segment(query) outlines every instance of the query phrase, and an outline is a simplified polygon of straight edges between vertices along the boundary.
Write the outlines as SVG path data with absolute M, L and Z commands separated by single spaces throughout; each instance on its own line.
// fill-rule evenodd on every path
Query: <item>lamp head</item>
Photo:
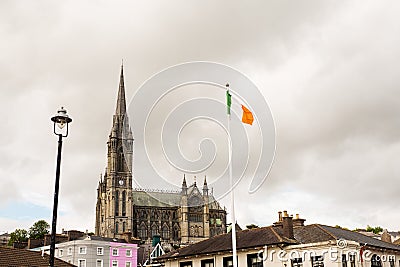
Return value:
M 68 124 L 73 121 L 72 120 L 68 115 L 66 110 L 62 107 L 57 111 L 57 114 L 50 119 L 54 122 L 54 132 L 54 133 L 58 135 L 61 133 L 56 133 L 56 126 L 55 128 L 56 124 L 57 126 L 61 131 L 67 124 L 67 128 L 66 133 L 64 137 L 66 137 L 68 134 Z

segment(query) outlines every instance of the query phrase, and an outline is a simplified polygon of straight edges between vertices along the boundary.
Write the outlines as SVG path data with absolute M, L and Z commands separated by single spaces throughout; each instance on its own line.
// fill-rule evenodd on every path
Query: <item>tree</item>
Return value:
M 44 220 L 40 220 L 36 222 L 35 222 L 31 228 L 29 230 L 29 237 L 33 239 L 40 239 L 44 238 L 44 235 L 49 233 L 49 231 L 50 225 Z
M 254 224 L 249 224 L 251 225 L 246 225 L 246 228 L 249 229 L 259 228 L 259 226 Z
M 376 234 L 378 234 L 383 231 L 383 228 L 379 226 L 373 227 L 372 227 L 368 225 L 367 224 L 366 231 L 368 232 L 372 232 Z
M 16 229 L 14 232 L 10 233 L 10 239 L 8 243 L 9 246 L 12 246 L 14 242 L 26 242 L 28 239 L 28 232 L 24 229 Z

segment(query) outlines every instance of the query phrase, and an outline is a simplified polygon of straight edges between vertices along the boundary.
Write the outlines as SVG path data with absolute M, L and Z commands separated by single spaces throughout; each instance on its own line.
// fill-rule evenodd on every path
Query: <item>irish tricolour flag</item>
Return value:
M 254 120 L 252 112 L 246 107 L 243 104 L 241 105 L 243 113 L 242 116 L 242 122 L 248 124 L 252 125 L 252 124 Z M 232 97 L 229 91 L 229 89 L 228 88 L 226 92 L 227 104 L 227 114 L 229 115 L 232 113 L 230 112 L 232 101 Z M 229 86 L 229 84 L 227 84 L 227 89 Z

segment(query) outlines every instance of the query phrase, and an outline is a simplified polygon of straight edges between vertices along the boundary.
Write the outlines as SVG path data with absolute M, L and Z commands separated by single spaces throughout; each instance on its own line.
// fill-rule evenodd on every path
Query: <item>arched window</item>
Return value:
M 168 224 L 164 224 L 162 228 L 162 238 L 165 240 L 169 240 L 170 237 L 169 228 L 167 225 Z
M 115 198 L 115 216 L 119 216 L 119 193 L 120 192 L 116 191 Z
M 116 222 L 115 227 L 115 233 L 117 233 L 118 235 L 119 231 L 119 224 L 120 223 Z
M 153 224 L 151 228 L 151 237 L 152 237 L 159 234 L 158 231 L 158 226 L 155 224 Z
M 122 216 L 126 216 L 126 191 L 123 191 L 122 194 Z
M 124 171 L 125 160 L 123 151 L 122 146 L 119 150 L 118 165 L 118 170 L 120 171 Z
M 122 227 L 122 232 L 125 233 L 126 231 L 126 222 L 123 222 Z
M 142 240 L 148 239 L 147 238 L 147 229 L 146 225 L 142 222 L 138 230 L 138 237 Z
M 173 228 L 173 239 L 174 241 L 178 241 L 179 239 L 179 228 L 176 224 Z

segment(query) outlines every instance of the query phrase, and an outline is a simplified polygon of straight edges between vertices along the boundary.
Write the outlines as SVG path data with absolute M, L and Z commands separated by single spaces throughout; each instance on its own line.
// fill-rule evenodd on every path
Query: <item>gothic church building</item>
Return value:
M 104 175 L 100 180 L 97 191 L 95 235 L 114 238 L 122 238 L 124 234 L 131 233 L 133 237 L 139 238 L 145 243 L 150 243 L 154 236 L 161 236 L 162 243 L 177 246 L 196 242 L 226 232 L 226 212 L 209 192 L 206 179 L 201 189 L 197 186 L 196 181 L 188 187 L 184 174 L 181 190 L 176 192 L 168 192 L 156 189 L 148 190 L 132 188 L 132 178 L 133 146 L 134 140 L 126 112 L 126 106 L 123 67 L 121 67 L 119 86 L 116 108 L 113 118 L 113 123 L 107 144 L 107 167 Z

